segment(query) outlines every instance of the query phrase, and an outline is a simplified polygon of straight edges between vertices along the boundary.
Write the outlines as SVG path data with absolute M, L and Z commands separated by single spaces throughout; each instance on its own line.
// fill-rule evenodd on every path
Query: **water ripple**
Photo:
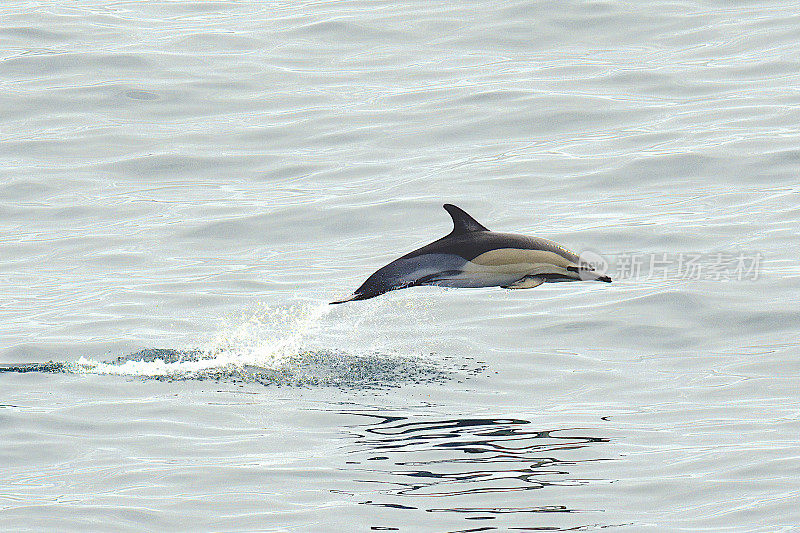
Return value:
M 457 513 L 467 519 L 488 519 L 502 515 L 527 515 L 545 513 L 577 513 L 597 510 L 557 504 L 537 505 L 524 493 L 555 487 L 581 486 L 604 481 L 580 477 L 583 463 L 610 460 L 599 455 L 599 446 L 609 442 L 609 438 L 596 435 L 588 429 L 570 428 L 543 429 L 534 427 L 530 420 L 511 418 L 444 418 L 433 420 L 413 420 L 408 417 L 359 412 L 351 414 L 372 419 L 370 423 L 347 428 L 354 441 L 350 455 L 357 460 L 347 461 L 356 472 L 358 488 L 349 493 L 371 498 L 360 502 L 365 505 L 404 510 L 423 510 L 429 513 Z

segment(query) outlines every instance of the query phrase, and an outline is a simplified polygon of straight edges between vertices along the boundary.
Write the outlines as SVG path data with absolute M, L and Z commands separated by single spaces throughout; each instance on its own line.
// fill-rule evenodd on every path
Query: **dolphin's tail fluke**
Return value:
M 355 294 L 350 297 L 342 300 L 334 301 L 330 302 L 329 304 L 331 305 L 340 304 L 356 300 L 358 295 Z
M 367 294 L 355 293 L 347 298 L 341 300 L 335 301 L 330 302 L 330 305 L 340 304 L 359 300 L 363 300 L 367 299 L 372 298 L 379 294 Z

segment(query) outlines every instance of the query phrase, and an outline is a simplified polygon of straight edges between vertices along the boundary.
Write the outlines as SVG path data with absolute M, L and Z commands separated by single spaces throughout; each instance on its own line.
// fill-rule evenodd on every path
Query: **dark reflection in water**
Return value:
M 480 531 L 515 529 L 506 519 L 559 514 L 602 512 L 598 509 L 576 509 L 566 505 L 547 504 L 533 492 L 550 487 L 578 487 L 603 480 L 583 478 L 571 472 L 586 472 L 585 463 L 609 460 L 598 456 L 594 449 L 610 440 L 581 429 L 537 429 L 527 420 L 511 418 L 452 418 L 416 421 L 406 417 L 359 412 L 345 413 L 373 419 L 369 424 L 348 427 L 355 441 L 348 467 L 356 471 L 355 483 L 362 488 L 348 493 L 367 497 L 362 504 L 385 508 L 457 516 L 470 521 L 505 519 L 503 527 L 487 526 L 462 531 Z M 522 530 L 576 530 L 603 526 L 596 524 L 573 527 L 533 526 L 527 525 Z M 404 530 L 403 526 L 384 524 L 372 528 Z

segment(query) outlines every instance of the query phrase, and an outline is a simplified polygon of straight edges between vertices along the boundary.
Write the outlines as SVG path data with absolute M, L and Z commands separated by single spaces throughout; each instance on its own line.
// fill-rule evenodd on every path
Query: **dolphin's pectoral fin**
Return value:
M 535 277 L 526 276 L 508 285 L 502 287 L 508 289 L 527 289 L 537 287 L 545 282 L 545 278 Z

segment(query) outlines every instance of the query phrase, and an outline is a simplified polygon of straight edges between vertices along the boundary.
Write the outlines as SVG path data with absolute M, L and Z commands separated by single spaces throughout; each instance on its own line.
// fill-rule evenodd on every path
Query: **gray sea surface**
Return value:
M 784 1 L 237 2 L 77 0 L 0 3 L 0 530 L 7 531 L 654 531 L 800 531 L 800 52 L 800 3 Z M 412 288 L 334 307 L 327 302 L 348 296 L 375 268 L 451 231 L 445 201 L 459 205 L 492 230 L 542 236 L 598 260 L 615 282 L 546 284 L 531 290 Z

